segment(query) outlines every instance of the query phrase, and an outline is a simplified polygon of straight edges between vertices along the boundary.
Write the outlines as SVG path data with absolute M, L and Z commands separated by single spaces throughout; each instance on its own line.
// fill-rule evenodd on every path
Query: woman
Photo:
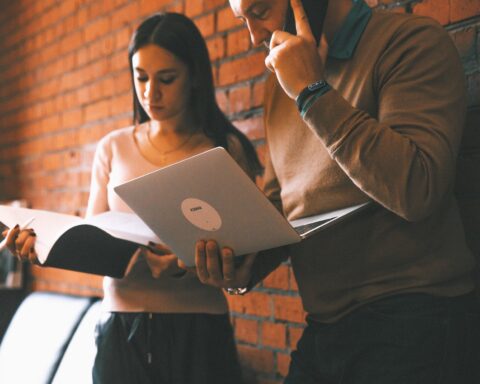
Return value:
M 152 15 L 140 25 L 133 35 L 129 47 L 129 58 L 133 87 L 134 125 L 108 134 L 99 142 L 94 159 L 90 194 L 87 210 L 87 216 L 110 210 L 131 211 L 111 189 L 116 185 L 216 146 L 224 146 L 252 178 L 260 168 L 253 145 L 225 117 L 216 103 L 210 61 L 204 40 L 192 21 L 180 14 L 166 13 Z M 104 278 L 104 302 L 105 316 L 97 327 L 97 342 L 98 350 L 93 371 L 94 383 L 240 383 L 240 374 L 226 300 L 222 291 L 200 283 L 194 273 L 187 272 L 178 266 L 177 259 L 164 244 L 138 249 L 136 263 L 124 279 Z M 23 258 L 35 259 L 34 245 L 35 234 L 13 228 L 8 235 L 10 249 Z

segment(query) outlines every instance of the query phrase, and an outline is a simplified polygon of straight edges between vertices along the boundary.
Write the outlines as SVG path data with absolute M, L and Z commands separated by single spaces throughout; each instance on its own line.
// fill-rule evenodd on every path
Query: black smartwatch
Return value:
M 330 85 L 324 80 L 320 80 L 310 84 L 302 90 L 295 100 L 298 109 L 301 113 L 305 104 L 308 99 L 319 92 L 326 91 L 330 89 Z

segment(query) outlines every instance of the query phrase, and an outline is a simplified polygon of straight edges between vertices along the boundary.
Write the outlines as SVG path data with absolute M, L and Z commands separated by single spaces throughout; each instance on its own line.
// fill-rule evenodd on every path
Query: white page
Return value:
M 103 229 L 110 234 L 115 237 L 131 241 L 140 244 L 146 245 L 150 242 L 161 244 L 162 242 L 144 222 L 135 214 L 122 212 L 108 211 L 85 219 L 84 224 L 92 224 Z
M 118 212 L 107 212 L 85 219 L 75 216 L 48 211 L 14 207 L 0 205 L 0 222 L 2 222 L 10 228 L 17 224 L 21 225 L 32 217 L 34 220 L 28 227 L 34 229 L 37 235 L 35 246 L 39 261 L 44 263 L 52 247 L 59 238 L 69 229 L 78 225 L 85 224 L 91 224 L 100 228 L 115 237 L 146 245 L 150 241 L 157 243 L 161 242 L 159 238 L 134 214 Z

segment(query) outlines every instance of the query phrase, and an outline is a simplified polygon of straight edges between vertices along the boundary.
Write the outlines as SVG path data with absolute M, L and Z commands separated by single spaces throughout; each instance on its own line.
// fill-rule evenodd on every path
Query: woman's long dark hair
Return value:
M 230 133 L 238 138 L 245 152 L 250 168 L 255 174 L 259 173 L 261 166 L 254 148 L 246 136 L 235 127 L 225 116 L 216 103 L 212 71 L 208 50 L 204 40 L 200 32 L 192 21 L 184 15 L 176 13 L 157 13 L 144 20 L 135 31 L 131 39 L 128 50 L 133 92 L 133 119 L 135 124 L 140 124 L 150 119 L 138 100 L 135 90 L 132 59 L 133 55 L 141 48 L 150 44 L 154 44 L 169 51 L 186 64 L 189 70 L 192 85 L 190 107 L 195 123 L 200 127 L 205 135 L 213 140 L 216 146 L 221 146 L 228 150 L 227 138 Z

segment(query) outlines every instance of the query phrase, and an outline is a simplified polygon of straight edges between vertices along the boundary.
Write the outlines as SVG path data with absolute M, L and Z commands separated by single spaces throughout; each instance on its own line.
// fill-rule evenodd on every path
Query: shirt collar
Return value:
M 329 56 L 336 59 L 349 59 L 352 57 L 360 39 L 369 21 L 372 14 L 372 9 L 366 4 L 364 0 L 352 0 L 353 6 L 342 25 L 335 35 L 332 43 L 329 48 Z

